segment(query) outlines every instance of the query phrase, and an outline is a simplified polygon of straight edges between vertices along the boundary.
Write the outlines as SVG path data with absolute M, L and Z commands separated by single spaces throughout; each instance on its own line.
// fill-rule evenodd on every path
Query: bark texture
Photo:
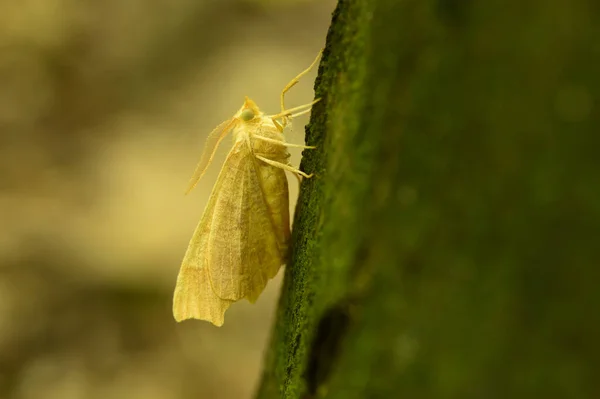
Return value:
M 286 270 L 285 281 L 258 398 L 534 398 L 600 398 L 600 288 L 600 3 L 590 0 L 475 1 L 461 0 L 341 0 L 335 10 L 315 88 L 316 96 L 324 99 L 314 107 L 306 141 L 319 149 L 305 151 L 302 168 L 316 177 L 303 182 L 294 223 L 292 260 Z

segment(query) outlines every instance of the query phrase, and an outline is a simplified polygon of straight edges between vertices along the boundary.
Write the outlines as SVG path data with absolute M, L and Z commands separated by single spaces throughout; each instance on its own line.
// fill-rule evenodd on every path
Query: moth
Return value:
M 173 302 L 173 315 L 177 322 L 192 318 L 208 321 L 219 327 L 224 323 L 224 314 L 231 304 L 245 298 L 252 304 L 256 301 L 270 279 L 274 277 L 285 262 L 290 238 L 289 197 L 285 171 L 291 172 L 299 179 L 312 177 L 290 165 L 288 147 L 311 149 L 315 147 L 286 143 L 283 132 L 293 118 L 309 112 L 318 99 L 310 103 L 289 109 L 285 108 L 284 99 L 286 92 L 317 64 L 322 50 L 311 65 L 288 83 L 280 94 L 281 111 L 273 115 L 265 115 L 251 98 L 246 97 L 242 106 L 233 116 L 216 127 L 209 135 L 198 165 L 190 181 L 186 194 L 195 187 L 213 160 L 218 146 L 230 132 L 233 137 L 233 146 L 225 160 L 200 221 L 190 241 L 177 278 Z

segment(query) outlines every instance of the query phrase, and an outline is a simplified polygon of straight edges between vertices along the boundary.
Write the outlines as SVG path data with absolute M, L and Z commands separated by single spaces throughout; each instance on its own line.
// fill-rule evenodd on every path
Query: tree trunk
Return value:
M 316 175 L 302 184 L 294 226 L 292 261 L 286 270 L 285 281 L 258 398 L 541 398 L 599 398 L 600 390 L 600 138 L 600 3 L 592 0 L 471 1 L 461 0 L 341 0 L 336 8 L 314 90 L 323 101 L 315 105 L 307 133 L 307 143 L 319 149 L 304 151 L 303 170 Z

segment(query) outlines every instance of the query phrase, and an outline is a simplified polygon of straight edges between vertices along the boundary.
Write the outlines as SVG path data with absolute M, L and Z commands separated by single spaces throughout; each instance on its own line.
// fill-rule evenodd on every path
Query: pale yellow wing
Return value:
M 178 321 L 194 318 L 208 321 L 218 326 L 223 324 L 225 311 L 235 301 L 246 297 L 253 303 L 263 290 L 268 280 L 275 276 L 284 260 L 290 235 L 289 218 L 289 202 L 287 182 L 283 170 L 265 164 L 254 158 L 245 142 L 238 142 L 229 154 L 220 173 L 202 217 L 191 239 L 180 269 L 174 294 L 173 307 L 174 318 Z
M 289 202 L 287 181 L 284 171 L 266 164 L 254 157 L 245 141 L 240 142 L 229 155 L 220 175 L 208 240 L 208 266 L 210 279 L 213 289 L 217 296 L 223 299 L 235 301 L 245 298 L 252 302 L 256 301 L 269 280 L 274 277 L 285 260 L 290 235 L 289 216 Z
M 178 275 L 173 300 L 173 311 L 174 317 L 178 322 L 183 320 L 192 318 L 208 321 L 217 326 L 221 326 L 224 322 L 224 313 L 233 302 L 219 298 L 212 289 L 208 272 L 208 246 L 208 231 L 213 215 L 215 195 L 212 195 L 201 219 L 191 239 Z
M 195 267 L 183 264 L 181 268 L 177 281 L 174 295 L 173 310 L 174 318 L 179 322 L 188 319 L 196 319 L 208 321 L 217 326 L 222 326 L 224 322 L 224 315 L 226 311 L 234 301 L 224 300 L 216 296 L 210 284 L 207 267 Z
M 213 292 L 208 271 L 208 265 L 210 249 L 208 245 L 208 240 L 212 221 L 215 216 L 215 203 L 221 191 L 220 187 L 226 175 L 224 168 L 221 172 L 211 194 L 207 205 L 199 223 L 190 241 L 177 278 L 173 301 L 173 310 L 174 318 L 178 321 L 192 318 L 208 321 L 217 326 L 221 326 L 224 322 L 224 313 L 234 301 L 221 299 Z M 225 128 L 230 129 L 228 120 L 217 127 L 211 134 L 206 144 L 211 143 L 213 148 L 209 145 L 205 148 L 203 155 L 194 175 L 199 179 L 210 162 L 216 147 L 226 132 Z M 230 153 L 234 153 L 235 147 Z M 193 188 L 193 183 L 189 189 Z

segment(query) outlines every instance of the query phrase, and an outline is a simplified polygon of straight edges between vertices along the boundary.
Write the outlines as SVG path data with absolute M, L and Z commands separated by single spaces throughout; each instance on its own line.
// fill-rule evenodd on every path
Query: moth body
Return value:
M 283 90 L 281 99 L 282 113 L 266 116 L 251 99 L 246 97 L 244 104 L 232 118 L 222 123 L 209 135 L 201 159 L 191 180 L 188 192 L 195 186 L 213 159 L 217 147 L 227 134 L 232 133 L 233 145 L 225 161 L 210 195 L 208 203 L 187 248 L 177 279 L 173 302 L 173 314 L 177 321 L 193 318 L 208 321 L 219 327 L 224 323 L 224 314 L 231 304 L 244 298 L 252 303 L 256 301 L 269 280 L 273 278 L 286 261 L 290 237 L 289 198 L 286 171 L 307 177 L 311 177 L 290 165 L 288 147 L 313 148 L 285 142 L 283 131 L 290 119 L 307 112 L 316 101 L 306 105 L 286 110 L 283 103 L 283 94 L 293 85 L 293 81 Z M 316 64 L 317 58 L 310 68 Z

